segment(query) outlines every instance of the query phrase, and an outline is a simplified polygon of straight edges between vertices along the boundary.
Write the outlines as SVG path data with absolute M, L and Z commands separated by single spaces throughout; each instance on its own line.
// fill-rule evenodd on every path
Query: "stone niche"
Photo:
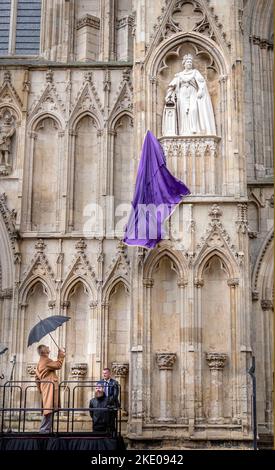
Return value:
M 222 171 L 221 160 L 219 150 L 221 120 L 219 103 L 221 94 L 220 89 L 219 74 L 215 62 L 208 52 L 190 42 L 185 42 L 170 49 L 159 63 L 155 91 L 155 103 L 157 135 L 160 136 L 160 142 L 162 146 L 167 160 L 167 164 L 169 168 L 177 177 L 185 182 L 193 194 L 216 194 L 221 191 Z M 213 109 L 215 124 L 215 132 L 205 132 L 199 131 L 196 133 L 180 135 L 179 129 L 177 125 L 177 119 L 173 117 L 173 112 L 176 113 L 176 104 L 170 108 L 166 108 L 171 114 L 171 119 L 176 121 L 175 132 L 163 133 L 163 127 L 165 100 L 167 94 L 168 86 L 178 72 L 182 72 L 184 68 L 182 60 L 186 54 L 191 54 L 193 58 L 193 68 L 199 71 L 205 80 Z
M 7 107 L 0 108 L 0 176 L 5 176 L 9 175 L 12 171 L 13 164 L 15 159 L 16 147 L 16 126 L 17 118 L 14 112 L 11 108 Z
M 77 21 L 76 29 L 77 29 L 76 59 L 80 61 L 91 60 L 98 60 L 99 44 L 100 23 L 100 19 L 90 14 L 86 14 Z

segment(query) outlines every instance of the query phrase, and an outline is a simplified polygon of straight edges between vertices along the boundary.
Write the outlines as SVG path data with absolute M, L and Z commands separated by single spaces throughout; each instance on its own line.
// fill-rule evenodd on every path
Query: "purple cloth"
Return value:
M 166 166 L 163 150 L 156 137 L 148 130 L 144 140 L 136 181 L 135 192 L 132 204 L 132 208 L 125 232 L 124 241 L 126 244 L 146 247 L 151 248 L 155 247 L 160 240 L 164 238 L 163 222 L 169 217 L 176 206 L 181 200 L 183 196 L 187 196 L 190 192 L 188 188 L 179 180 L 174 177 L 169 171 Z

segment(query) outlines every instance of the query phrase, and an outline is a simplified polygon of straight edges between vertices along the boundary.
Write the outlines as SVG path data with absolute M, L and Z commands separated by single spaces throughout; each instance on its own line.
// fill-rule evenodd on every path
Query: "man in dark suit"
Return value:
M 109 368 L 104 368 L 103 371 L 104 391 L 106 396 L 113 400 L 114 406 L 119 407 L 120 406 L 119 401 L 119 383 L 111 377 L 111 372 Z

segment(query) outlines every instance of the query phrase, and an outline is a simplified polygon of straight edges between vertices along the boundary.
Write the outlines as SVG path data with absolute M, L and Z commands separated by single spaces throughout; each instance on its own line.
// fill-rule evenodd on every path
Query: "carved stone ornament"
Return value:
M 219 220 L 219 219 L 222 215 L 222 211 L 218 205 L 216 204 L 214 204 L 211 208 L 208 213 L 212 220 Z
M 215 370 L 220 370 L 224 368 L 227 359 L 227 355 L 223 353 L 212 352 L 208 352 L 207 354 L 206 352 L 206 358 L 209 368 Z
M 266 299 L 268 300 L 263 299 L 262 301 L 261 299 L 261 308 L 264 310 L 273 310 L 273 304 L 272 300 Z
M 115 376 L 120 377 L 125 377 L 128 375 L 129 371 L 129 364 L 127 363 L 119 363 L 115 362 L 113 363 L 112 364 L 112 371 Z
M 87 246 L 86 242 L 82 239 L 81 239 L 76 243 L 75 247 L 77 252 L 79 253 L 83 253 L 85 250 Z
M 42 253 L 44 250 L 46 246 L 46 245 L 43 240 L 44 239 L 40 239 L 36 242 L 35 247 L 36 251 L 40 253 Z
M 27 373 L 32 377 L 34 377 L 35 376 L 37 363 L 28 363 L 26 369 Z
M 71 365 L 70 375 L 73 377 L 78 378 L 82 378 L 86 376 L 88 369 L 88 364 L 86 363 L 76 363 Z
M 156 359 L 158 366 L 160 370 L 169 370 L 173 369 L 174 364 L 176 360 L 176 353 L 163 352 L 159 352 L 157 353 L 156 354 Z

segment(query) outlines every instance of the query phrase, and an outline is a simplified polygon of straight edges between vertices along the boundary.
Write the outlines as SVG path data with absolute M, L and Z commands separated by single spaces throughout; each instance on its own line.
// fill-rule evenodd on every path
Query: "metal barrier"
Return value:
M 11 432 L 15 433 L 26 432 L 26 424 L 30 422 L 29 413 L 36 413 L 35 421 L 39 421 L 44 410 L 50 410 L 52 413 L 52 433 L 70 433 L 79 432 L 79 430 L 75 431 L 76 425 L 82 422 L 87 414 L 102 412 L 107 413 L 110 418 L 111 428 L 105 432 L 110 432 L 114 438 L 121 434 L 121 409 L 119 405 L 118 398 L 120 395 L 120 388 L 118 385 L 118 394 L 116 402 L 113 406 L 108 406 L 105 408 L 92 408 L 79 406 L 77 394 L 83 394 L 84 391 L 91 391 L 89 400 L 94 397 L 93 391 L 98 381 L 86 380 L 66 380 L 61 382 L 58 386 L 58 404 L 54 404 L 54 400 L 56 383 L 49 381 L 38 381 L 39 385 L 45 383 L 54 388 L 52 389 L 53 399 L 52 408 L 46 408 L 41 405 L 40 407 L 30 407 L 26 405 L 30 399 L 30 393 L 31 389 L 37 390 L 37 397 L 41 398 L 37 388 L 37 382 L 32 380 L 11 380 L 0 386 L 0 398 L 2 394 L 0 413 L 1 419 L 1 426 L 0 433 L 7 433 Z M 92 418 L 90 423 L 90 428 L 86 433 L 92 433 Z M 13 396 L 17 390 L 17 397 Z M 65 422 L 65 431 L 63 426 Z M 60 405 L 63 400 L 62 407 Z

